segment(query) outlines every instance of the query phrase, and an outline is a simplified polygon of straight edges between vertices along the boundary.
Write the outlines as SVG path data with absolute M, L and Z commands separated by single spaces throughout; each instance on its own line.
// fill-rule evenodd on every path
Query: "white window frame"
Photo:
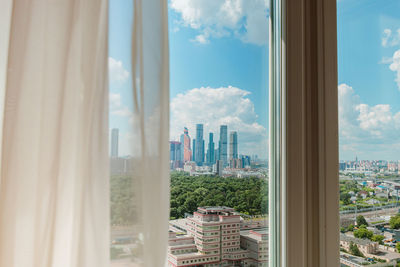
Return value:
M 337 61 L 336 0 L 271 0 L 270 65 L 270 188 L 270 267 L 335 267 L 339 266 L 339 239 L 338 132 Z M 281 27 L 277 27 L 277 19 L 280 19 Z M 278 115 L 281 123 L 274 123 Z

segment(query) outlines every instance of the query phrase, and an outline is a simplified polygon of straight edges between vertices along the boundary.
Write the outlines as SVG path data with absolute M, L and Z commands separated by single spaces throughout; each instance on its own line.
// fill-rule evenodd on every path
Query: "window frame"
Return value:
M 339 267 L 339 244 L 338 139 L 337 53 L 336 0 L 270 0 L 271 15 L 270 54 L 270 101 L 277 101 L 277 103 L 270 102 L 270 165 L 270 253 L 269 267 L 287 266 L 306 267 Z M 274 124 L 272 120 L 279 115 L 280 124 Z M 282 28 L 276 27 L 281 22 Z M 274 145 L 279 150 L 274 152 Z M 280 58 L 272 56 L 280 54 Z

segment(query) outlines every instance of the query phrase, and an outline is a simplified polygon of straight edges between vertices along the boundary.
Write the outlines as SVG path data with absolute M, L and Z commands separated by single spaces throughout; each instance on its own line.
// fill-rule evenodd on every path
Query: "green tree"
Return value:
M 201 206 L 218 206 L 222 205 L 231 207 L 242 213 L 252 215 L 260 215 L 267 214 L 268 210 L 268 184 L 266 180 L 255 177 L 243 178 L 226 178 L 208 175 L 196 176 L 190 176 L 186 174 L 178 172 L 171 172 L 170 202 L 170 219 L 184 218 L 185 213 L 191 213 Z
M 396 215 L 391 217 L 389 223 L 390 227 L 393 229 L 399 229 L 400 227 L 400 214 L 398 214 Z
M 351 198 L 350 194 L 343 192 L 341 193 L 340 194 L 340 200 L 343 201 L 344 206 L 345 205 L 349 205 L 350 203 L 350 198 Z
M 347 227 L 347 231 L 353 231 L 354 230 L 354 226 L 355 225 L 351 224 Z
M 361 257 L 365 257 L 364 256 L 361 252 L 357 246 L 357 245 L 352 242 L 350 242 L 349 251 L 352 255 Z
M 359 228 L 359 229 L 354 231 L 353 234 L 354 232 L 354 237 L 358 238 L 362 238 L 365 239 L 363 238 L 371 239 L 373 235 L 373 232 L 363 227 Z
M 382 235 L 373 235 L 371 238 L 372 241 L 377 242 L 380 244 L 383 244 L 384 236 Z
M 396 246 L 397 251 L 400 253 L 400 243 L 397 243 Z
M 360 215 L 358 217 L 357 215 L 356 222 L 358 227 L 362 226 L 363 225 L 368 226 L 368 224 L 365 218 L 363 217 L 365 216 Z

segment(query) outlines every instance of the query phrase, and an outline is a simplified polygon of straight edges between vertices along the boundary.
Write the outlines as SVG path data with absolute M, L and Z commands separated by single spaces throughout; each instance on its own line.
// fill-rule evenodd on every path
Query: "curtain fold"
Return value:
M 108 89 L 107 72 L 108 0 L 12 0 L 8 56 L 4 80 L 5 88 L 5 99 L 3 113 L 0 190 L 0 267 L 94 267 L 109 266 L 109 180 L 108 157 Z M 3 45 L 1 53 L 6 52 Z
M 167 261 L 168 232 L 169 220 L 169 149 L 168 145 L 169 135 L 169 63 L 167 1 L 163 0 L 134 0 L 134 18 L 132 40 L 133 101 L 133 109 L 132 132 L 134 142 L 133 147 L 133 172 L 134 192 L 137 217 L 135 224 L 138 233 L 142 238 L 142 249 L 135 256 L 139 258 L 140 266 L 153 267 L 161 267 L 166 265 Z

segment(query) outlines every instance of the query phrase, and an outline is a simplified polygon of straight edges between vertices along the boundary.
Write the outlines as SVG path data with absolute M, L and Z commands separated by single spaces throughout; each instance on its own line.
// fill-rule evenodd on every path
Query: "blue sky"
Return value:
M 172 139 L 176 141 L 184 126 L 189 127 L 189 134 L 193 137 L 195 123 L 204 123 L 205 137 L 211 131 L 218 135 L 219 124 L 228 124 L 228 130 L 237 130 L 239 139 L 239 153 L 266 157 L 268 146 L 268 32 L 267 5 L 265 0 L 232 1 L 224 0 L 169 0 L 171 128 L 170 133 Z M 400 77 L 400 52 L 400 1 L 396 0 L 377 1 L 373 0 L 339 0 L 338 5 L 338 63 L 339 67 L 340 159 L 353 159 L 356 155 L 362 159 L 400 159 Z M 129 154 L 129 121 L 132 115 L 130 111 L 131 105 L 130 46 L 132 5 L 130 0 L 110 0 L 110 100 L 111 104 L 110 127 L 121 128 L 121 142 L 120 149 L 122 154 Z

